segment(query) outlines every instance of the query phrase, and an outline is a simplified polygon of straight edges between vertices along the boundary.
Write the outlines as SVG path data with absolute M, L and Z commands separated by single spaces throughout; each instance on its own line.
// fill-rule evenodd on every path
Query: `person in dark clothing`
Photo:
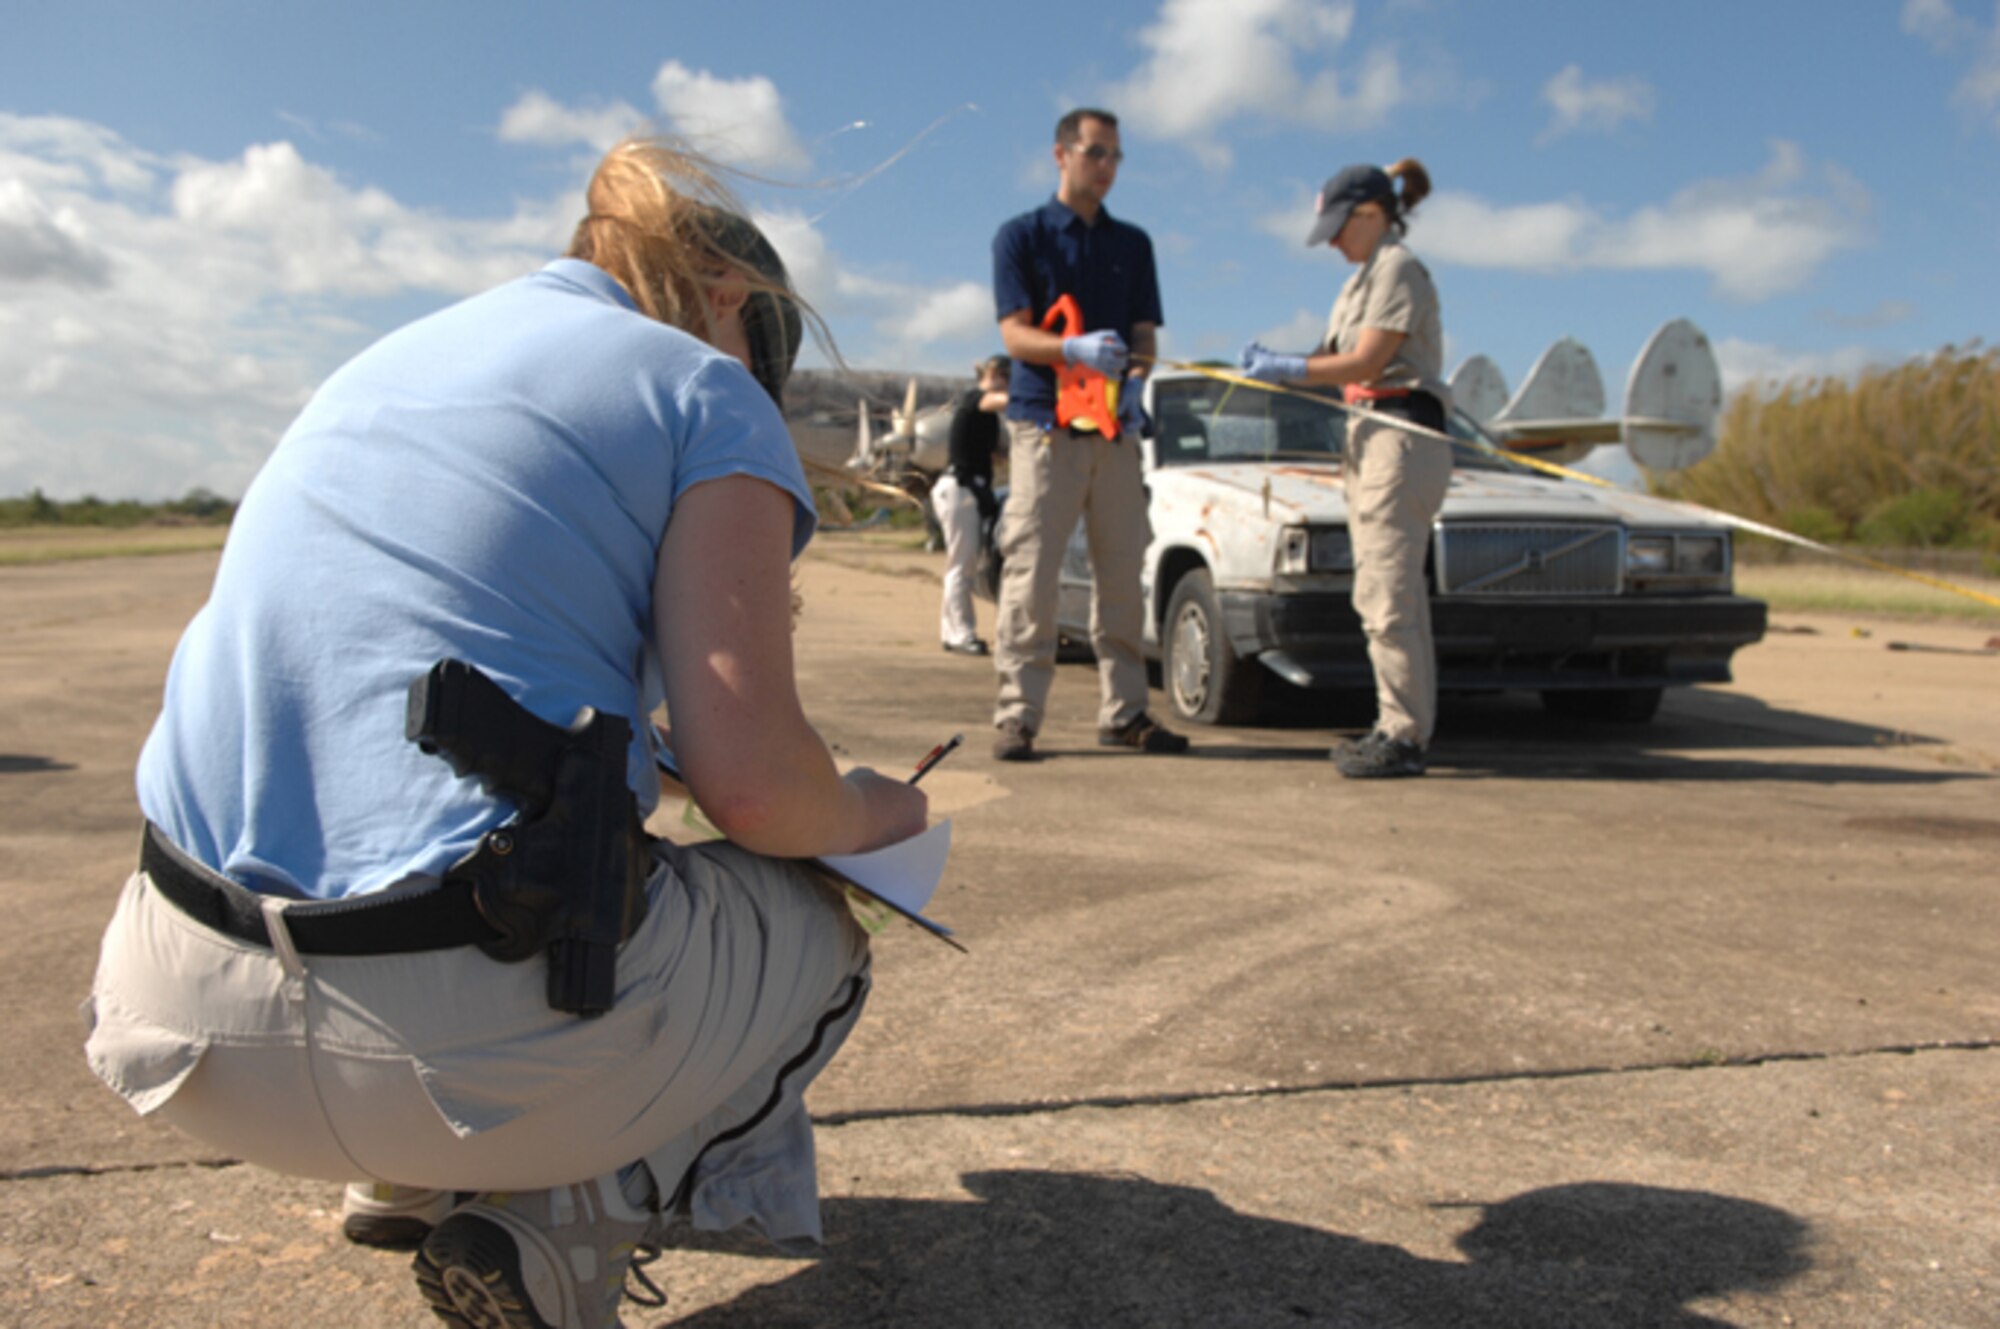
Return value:
M 1002 447 L 998 413 L 1006 408 L 1011 361 L 1005 356 L 993 356 L 976 366 L 977 386 L 963 393 L 956 401 L 950 429 L 948 466 L 931 490 L 932 505 L 945 537 L 946 564 L 941 607 L 941 638 L 945 651 L 975 656 L 989 655 L 988 644 L 977 635 L 971 588 L 980 548 L 981 528 L 998 513 L 992 486 L 994 454 Z

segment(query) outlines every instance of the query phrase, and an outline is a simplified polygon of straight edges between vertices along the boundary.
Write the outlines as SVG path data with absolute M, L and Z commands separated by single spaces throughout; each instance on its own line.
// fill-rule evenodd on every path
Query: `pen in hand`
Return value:
M 949 739 L 934 748 L 920 760 L 907 783 L 914 786 L 935 766 L 962 743 L 962 734 L 955 734 Z

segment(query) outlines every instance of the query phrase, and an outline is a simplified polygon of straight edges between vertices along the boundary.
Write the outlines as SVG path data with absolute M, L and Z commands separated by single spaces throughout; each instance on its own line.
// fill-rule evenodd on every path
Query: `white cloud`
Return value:
M 660 110 L 675 132 L 691 139 L 716 159 L 758 169 L 802 169 L 810 165 L 810 156 L 785 118 L 782 100 L 774 84 L 766 77 L 727 80 L 670 60 L 662 65 L 650 87 Z
M 1851 330 L 1862 330 L 1886 328 L 1906 322 L 1917 314 L 1916 307 L 1907 301 L 1885 298 L 1871 309 L 1856 313 L 1845 313 L 1833 310 L 1822 311 L 1817 317 L 1830 326 Z
M 0 494 L 30 489 L 150 498 L 177 495 L 196 485 L 238 494 L 320 377 L 382 330 L 349 313 L 355 298 L 445 299 L 494 284 L 540 264 L 559 249 L 580 206 L 571 196 L 530 203 L 499 219 L 457 219 L 407 207 L 379 190 L 352 187 L 287 143 L 255 145 L 233 160 L 163 159 L 137 150 L 107 129 L 81 121 L 0 117 L 0 396 L 12 412 L 0 448 Z
M 110 263 L 108 256 L 94 244 L 73 208 L 52 209 L 21 180 L 0 180 L 0 282 L 50 282 L 79 287 L 103 286 L 109 279 Z
M 1950 0 L 1906 0 L 1901 13 L 1902 30 L 1928 43 L 1938 54 L 1952 61 L 1964 61 L 1968 67 L 1953 90 L 1953 102 L 1970 114 L 1988 119 L 1994 128 L 2000 129 L 2000 3 L 1995 3 L 1993 24 L 1982 27 L 1976 20 L 1959 15 Z
M 958 370 L 969 357 L 998 349 L 996 318 L 989 286 L 969 279 L 937 286 L 888 278 L 855 269 L 835 251 L 807 215 L 793 210 L 753 210 L 754 219 L 781 256 L 796 288 L 840 337 L 842 356 L 860 367 L 884 362 L 905 370 Z M 854 330 L 866 328 L 871 335 L 863 338 Z
M 786 118 L 782 98 L 772 80 L 759 76 L 730 80 L 670 59 L 661 65 L 650 85 L 661 129 L 688 140 L 696 149 L 719 162 L 755 170 L 803 170 L 811 165 L 810 155 Z M 607 104 L 567 105 L 536 88 L 522 95 L 503 113 L 497 132 L 501 141 L 553 146 L 584 143 L 600 153 L 628 135 L 645 131 L 652 125 L 648 116 L 621 99 Z
M 566 107 L 538 89 L 528 91 L 503 113 L 497 133 L 501 141 L 558 146 L 583 142 L 602 153 L 628 135 L 642 130 L 647 120 L 644 114 L 623 101 L 592 107 Z
M 1522 205 L 1497 205 L 1469 195 L 1444 193 L 1426 203 L 1412 218 L 1413 243 L 1432 259 L 1475 267 L 1541 271 L 1682 269 L 1708 272 L 1721 296 L 1744 301 L 1760 300 L 1803 287 L 1835 253 L 1864 242 L 1868 197 L 1852 178 L 1832 167 L 1814 173 L 1795 144 L 1774 140 L 1768 165 L 1753 178 L 1704 180 L 1620 219 L 1582 201 L 1568 200 Z
M 1580 66 L 1572 63 L 1553 76 L 1542 88 L 1542 99 L 1552 107 L 1553 118 L 1538 140 L 1544 143 L 1576 131 L 1610 132 L 1626 121 L 1650 121 L 1656 100 L 1653 87 L 1639 75 L 1587 81 Z
M 53 496 L 172 497 L 198 485 L 238 495 L 322 377 L 383 332 L 382 301 L 394 301 L 401 317 L 510 279 L 560 252 L 582 207 L 581 180 L 547 197 L 519 201 L 508 215 L 473 219 L 410 206 L 381 189 L 345 179 L 287 141 L 253 145 L 230 159 L 158 158 L 87 122 L 0 116 L 0 495 L 41 487 Z M 954 370 L 998 344 L 976 265 L 959 280 L 923 282 L 857 269 L 802 212 L 777 210 L 757 214 L 805 294 L 837 329 L 851 363 Z M 590 121 L 549 116 L 540 123 L 590 132 Z
M 1750 342 L 1737 338 L 1724 338 L 1714 345 L 1726 393 L 1758 383 L 1781 383 L 1820 378 L 1849 378 L 1869 368 L 1897 361 L 1903 357 L 1867 347 L 1851 346 L 1822 351 L 1794 351 L 1767 344 Z
M 1360 73 L 1342 73 L 1325 63 L 1352 35 L 1356 9 L 1353 0 L 1165 0 L 1156 22 L 1138 34 L 1149 55 L 1137 71 L 1107 93 L 1107 102 L 1137 129 L 1181 141 L 1210 167 L 1227 167 L 1233 156 L 1218 134 L 1229 120 L 1260 118 L 1337 133 L 1372 128 L 1411 96 L 1393 50 L 1375 50 L 1357 64 Z
M 990 286 L 974 281 L 964 281 L 929 293 L 920 300 L 901 329 L 901 340 L 920 346 L 938 342 L 960 342 L 997 338 L 997 321 L 993 295 Z
M 1254 340 L 1273 350 L 1289 353 L 1305 354 L 1314 351 L 1325 339 L 1328 321 L 1328 313 L 1299 309 L 1286 323 L 1266 328 L 1254 334 Z
M 377 295 L 415 289 L 461 294 L 483 289 L 538 266 L 567 239 L 567 226 L 549 210 L 521 213 L 504 222 L 458 220 L 409 209 L 376 188 L 350 189 L 326 169 L 310 163 L 288 141 L 249 147 L 240 159 L 226 162 L 185 161 L 170 190 L 174 216 L 194 234 L 231 247 L 238 258 L 251 257 L 278 276 L 280 289 L 294 294 Z

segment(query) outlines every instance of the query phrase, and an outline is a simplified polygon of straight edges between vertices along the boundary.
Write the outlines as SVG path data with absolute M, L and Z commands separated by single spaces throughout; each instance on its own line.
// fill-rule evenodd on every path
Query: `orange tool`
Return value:
M 1103 433 L 1106 438 L 1115 440 L 1120 432 L 1117 413 L 1119 384 L 1090 368 L 1066 363 L 1056 366 L 1057 380 L 1056 422 L 1059 426 Z M 1080 307 L 1072 295 L 1064 294 L 1050 307 L 1040 323 L 1041 329 L 1055 331 L 1066 339 L 1083 333 L 1085 329 Z

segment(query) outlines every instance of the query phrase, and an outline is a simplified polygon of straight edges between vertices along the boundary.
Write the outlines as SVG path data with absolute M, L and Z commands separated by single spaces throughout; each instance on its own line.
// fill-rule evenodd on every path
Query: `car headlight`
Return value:
M 1725 533 L 1677 533 L 1633 534 L 1627 538 L 1625 566 L 1628 580 L 1639 582 L 1659 580 L 1681 585 L 1690 582 L 1726 582 L 1729 570 L 1729 536 Z
M 1657 575 L 1671 571 L 1673 566 L 1673 538 L 1669 536 L 1634 536 L 1628 540 L 1626 548 L 1626 569 L 1628 574 Z
M 1280 575 L 1301 575 L 1309 573 L 1344 573 L 1353 571 L 1354 564 L 1351 540 L 1345 527 L 1312 527 L 1295 526 L 1285 528 L 1278 539 L 1274 571 Z
M 1723 573 L 1727 567 L 1726 548 L 1726 537 L 1720 535 L 1702 536 L 1683 535 L 1677 539 L 1674 560 L 1674 570 L 1677 574 L 1695 576 L 1714 576 Z

